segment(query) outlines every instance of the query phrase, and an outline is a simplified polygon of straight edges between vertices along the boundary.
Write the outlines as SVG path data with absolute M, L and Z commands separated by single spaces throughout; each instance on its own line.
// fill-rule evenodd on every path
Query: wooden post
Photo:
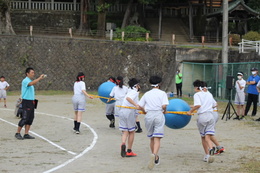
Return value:
M 205 36 L 201 36 L 202 47 L 204 48 Z
M 72 28 L 69 28 L 70 39 L 71 37 L 72 39 Z
M 175 44 L 175 34 L 173 34 L 172 37 L 172 44 Z
M 113 40 L 113 29 L 111 29 L 110 32 L 110 40 Z
M 146 33 L 146 42 L 149 42 L 149 33 Z
M 231 35 L 229 38 L 229 46 L 232 47 L 232 45 L 233 39 Z
M 124 41 L 124 30 L 122 33 L 122 41 Z
M 30 27 L 30 36 L 32 36 L 33 28 L 32 24 Z

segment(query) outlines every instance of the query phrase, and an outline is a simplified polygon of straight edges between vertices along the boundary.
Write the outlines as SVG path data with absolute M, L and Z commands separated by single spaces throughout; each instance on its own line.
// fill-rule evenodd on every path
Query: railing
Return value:
M 253 41 L 242 39 L 242 42 L 237 44 L 239 44 L 239 53 L 243 53 L 247 52 L 244 50 L 254 50 L 259 53 L 257 54 L 260 55 L 260 41 Z
M 55 1 L 50 2 L 30 1 L 11 1 L 11 9 L 14 10 L 40 10 L 44 11 L 48 10 L 63 11 L 80 11 L 80 3 L 76 3 L 76 1 L 72 2 L 53 2 Z M 180 9 L 168 8 L 163 8 L 162 14 L 165 16 L 178 16 L 180 11 L 181 16 L 188 16 L 189 14 L 189 8 L 188 6 Z M 125 12 L 127 7 L 127 4 L 114 4 L 107 9 L 108 13 Z M 144 6 L 144 10 L 148 13 L 152 13 L 152 15 L 158 15 L 158 9 L 154 9 L 149 6 Z M 96 6 L 95 4 L 90 6 L 90 10 L 92 11 L 96 11 Z M 197 11 L 197 7 L 193 7 L 193 15 L 196 15 Z M 137 6 L 136 4 L 132 6 L 132 11 L 136 11 L 137 10 Z M 205 14 L 209 13 L 210 8 L 206 7 L 204 11 Z M 218 8 L 213 8 L 213 12 L 214 12 L 220 9 Z
M 66 2 L 41 2 L 23 1 L 11 1 L 11 9 L 14 10 L 47 10 L 64 11 L 80 11 L 80 3 L 70 2 L 72 3 Z

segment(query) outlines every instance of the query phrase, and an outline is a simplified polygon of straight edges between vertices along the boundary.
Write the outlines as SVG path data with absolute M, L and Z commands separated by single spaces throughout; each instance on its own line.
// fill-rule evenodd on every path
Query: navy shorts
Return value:
M 22 102 L 23 113 L 22 118 L 23 119 L 25 120 L 25 125 L 32 125 L 32 123 L 34 119 L 34 114 L 35 104 L 34 100 L 27 100 L 23 99 Z

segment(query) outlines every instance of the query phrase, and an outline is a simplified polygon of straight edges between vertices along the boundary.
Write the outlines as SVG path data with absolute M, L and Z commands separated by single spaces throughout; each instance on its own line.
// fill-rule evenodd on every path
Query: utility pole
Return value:
M 222 31 L 222 63 L 228 63 L 228 0 L 223 0 L 223 14 Z

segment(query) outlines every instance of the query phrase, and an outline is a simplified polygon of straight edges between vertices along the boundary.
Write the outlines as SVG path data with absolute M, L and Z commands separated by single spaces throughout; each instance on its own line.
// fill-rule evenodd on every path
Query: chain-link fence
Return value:
M 260 68 L 260 62 L 252 62 L 230 63 L 225 64 L 221 63 L 199 63 L 183 62 L 182 66 L 183 80 L 183 93 L 186 95 L 190 95 L 191 97 L 194 93 L 193 81 L 197 79 L 205 81 L 207 84 L 211 89 L 209 90 L 213 95 L 214 97 L 222 100 L 224 99 L 228 99 L 228 95 L 231 94 L 231 99 L 233 100 L 234 99 L 235 91 L 234 87 L 230 91 L 228 90 L 226 85 L 227 81 L 227 76 L 233 76 L 235 80 L 231 81 L 234 84 L 237 79 L 237 72 L 243 72 L 244 74 L 244 80 L 247 80 L 248 78 L 251 74 L 251 68 L 253 67 Z M 245 90 L 246 92 L 247 88 L 246 86 Z

